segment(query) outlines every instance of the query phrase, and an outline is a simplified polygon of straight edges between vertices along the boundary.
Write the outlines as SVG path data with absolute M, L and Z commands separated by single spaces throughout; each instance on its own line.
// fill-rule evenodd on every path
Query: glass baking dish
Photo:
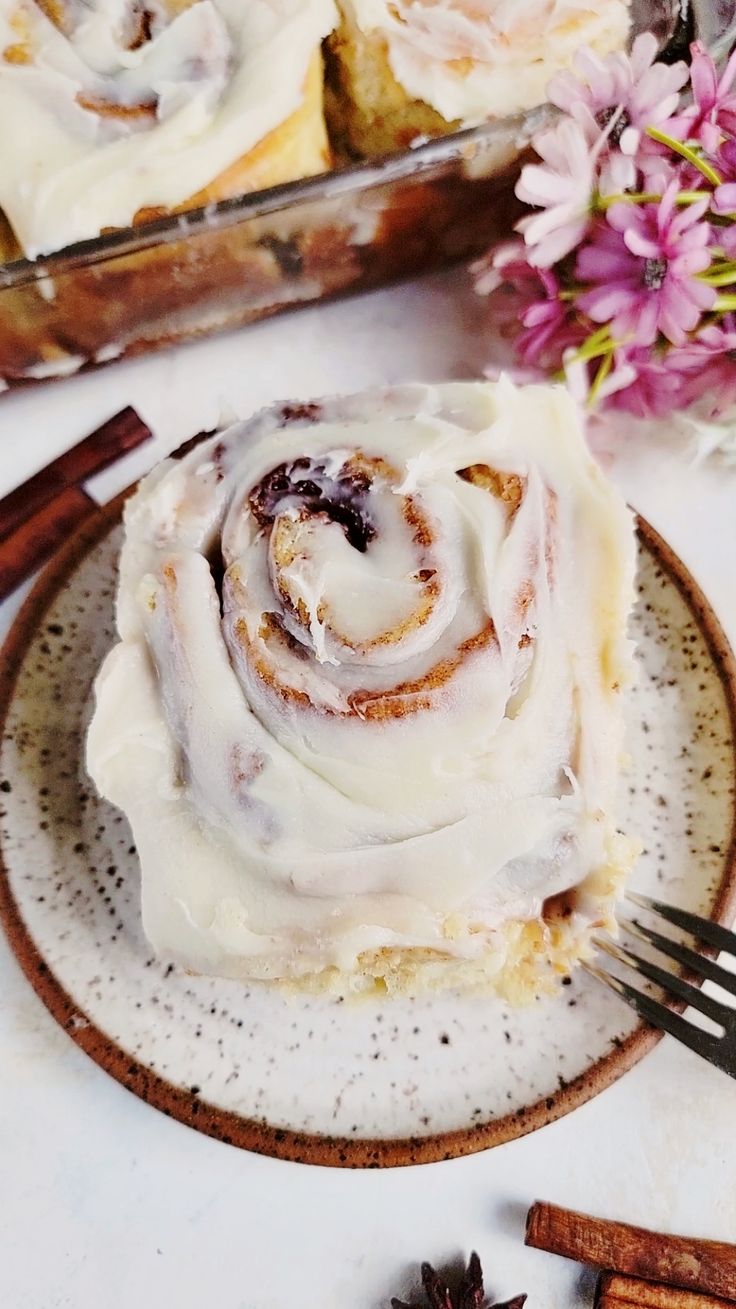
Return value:
M 384 284 L 481 253 L 498 236 L 508 232 L 518 209 L 512 188 L 532 134 L 552 111 L 544 105 L 530 112 L 436 139 L 404 152 L 104 235 L 34 261 L 18 259 L 0 265 L 0 391 L 29 381 L 63 376 L 116 359 L 233 328 L 292 306 Z M 633 0 L 634 30 L 655 29 L 668 60 L 681 56 L 696 35 L 722 57 L 736 36 L 736 0 Z

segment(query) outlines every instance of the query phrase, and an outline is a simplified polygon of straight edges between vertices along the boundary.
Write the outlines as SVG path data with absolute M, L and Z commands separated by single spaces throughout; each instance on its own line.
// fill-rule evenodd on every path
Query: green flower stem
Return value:
M 691 146 L 679 141 L 656 128 L 651 126 L 646 129 L 647 135 L 652 139 L 666 146 L 686 160 L 700 172 L 714 186 L 721 186 L 722 180 L 716 170 L 700 156 L 696 149 Z
M 704 199 L 712 199 L 712 193 L 706 190 L 702 190 L 680 191 L 676 197 L 675 203 L 679 205 L 683 205 L 695 203 L 699 200 Z
M 613 353 L 608 353 L 603 359 L 598 369 L 595 377 L 589 391 L 587 399 L 587 406 L 592 409 L 596 402 L 603 383 L 612 370 L 613 364 Z
M 586 362 L 612 354 L 619 344 L 610 337 L 608 324 L 587 339 L 571 357 L 575 361 Z
M 717 297 L 712 308 L 717 312 L 733 312 L 736 308 L 736 294 L 722 295 Z
M 711 254 L 713 258 L 713 262 L 706 271 L 706 274 L 736 269 L 736 261 L 732 260 L 729 253 L 723 247 L 713 246 L 711 249 Z
M 617 340 L 610 336 L 610 324 L 606 324 L 594 333 L 575 351 L 570 356 L 571 361 L 586 363 L 596 360 L 601 361 L 596 371 L 595 377 L 589 391 L 588 405 L 592 407 L 596 400 L 603 384 L 613 367 L 615 351 L 629 339 Z M 564 368 L 553 377 L 553 381 L 565 381 Z
M 603 212 L 615 203 L 659 203 L 663 198 L 660 193 L 632 192 L 628 193 L 620 193 L 605 197 L 599 196 L 595 198 L 593 206 L 594 210 Z M 711 198 L 711 192 L 704 190 L 680 191 L 676 198 L 676 204 L 685 205 L 697 202 L 698 200 Z
M 597 345 L 606 340 L 609 335 L 609 324 L 604 324 L 587 339 L 586 345 Z
M 708 271 L 697 275 L 698 279 L 713 287 L 727 286 L 736 284 L 736 268 L 733 267 L 720 270 L 712 271 Z
M 624 193 L 618 193 L 607 196 L 596 195 L 593 206 L 595 210 L 604 211 L 616 203 L 641 203 L 658 202 L 662 196 L 656 193 L 634 192 L 626 192 Z

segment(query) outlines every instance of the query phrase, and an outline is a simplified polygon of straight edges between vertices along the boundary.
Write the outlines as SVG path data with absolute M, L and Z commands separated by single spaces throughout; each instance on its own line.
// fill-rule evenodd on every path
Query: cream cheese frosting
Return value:
M 427 951 L 457 963 L 500 950 L 505 924 L 538 919 L 549 897 L 576 887 L 575 913 L 600 917 L 599 889 L 615 856 L 615 794 L 622 744 L 620 689 L 630 677 L 631 651 L 624 631 L 633 591 L 634 553 L 631 514 L 587 454 L 573 402 L 560 387 L 521 387 L 501 382 L 406 387 L 307 405 L 277 406 L 204 441 L 179 461 L 167 460 L 146 478 L 126 506 L 117 609 L 118 640 L 98 676 L 87 766 L 100 791 L 129 816 L 141 862 L 144 928 L 155 950 L 195 970 L 229 976 L 295 980 L 333 968 L 356 974 L 367 954 Z
M 336 21 L 334 0 L 198 0 L 185 4 L 161 0 L 55 0 L 63 21 L 53 23 L 37 0 L 0 0 L 0 97 L 0 204 L 25 252 L 32 257 L 99 234 L 105 228 L 126 226 L 143 207 L 177 208 L 243 156 L 300 106 L 309 62 Z
M 630 26 L 629 0 L 341 0 L 341 7 L 364 34 L 385 40 L 391 72 L 409 97 L 427 103 L 448 121 L 474 126 L 488 118 L 507 115 L 544 102 L 547 82 L 553 74 L 570 65 L 577 50 L 585 45 L 603 54 L 625 46 Z

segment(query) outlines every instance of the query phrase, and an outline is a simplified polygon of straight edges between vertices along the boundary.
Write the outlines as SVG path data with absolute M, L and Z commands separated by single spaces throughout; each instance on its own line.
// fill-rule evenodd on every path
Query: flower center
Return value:
M 596 122 L 601 129 L 605 129 L 617 114 L 616 120 L 609 134 L 609 142 L 614 145 L 618 145 L 621 137 L 626 128 L 630 125 L 630 119 L 626 111 L 619 106 L 611 106 L 600 111 L 596 116 Z
M 660 258 L 650 258 L 645 259 L 643 279 L 645 287 L 650 290 L 657 290 L 661 288 L 665 280 L 667 269 L 667 260 Z

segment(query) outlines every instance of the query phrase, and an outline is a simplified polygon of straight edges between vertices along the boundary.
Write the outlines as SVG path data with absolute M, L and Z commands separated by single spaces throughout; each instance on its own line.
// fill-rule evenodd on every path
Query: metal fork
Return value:
M 586 970 L 626 1000 L 637 1013 L 651 1025 L 664 1031 L 731 1076 L 736 1078 L 736 1010 L 702 991 L 699 987 L 629 949 L 606 938 L 596 938 L 594 944 L 609 956 L 655 984 L 680 1005 L 672 1008 L 633 986 L 595 963 L 584 962 Z M 621 924 L 626 932 L 648 943 L 656 952 L 681 965 L 690 973 L 712 982 L 736 999 L 736 977 L 711 959 L 647 926 L 636 918 Z M 709 920 L 634 892 L 627 892 L 627 900 L 684 931 L 716 952 L 724 952 L 736 958 L 736 934 Z M 686 1006 L 709 1019 L 721 1029 L 718 1035 L 697 1026 L 679 1011 Z

